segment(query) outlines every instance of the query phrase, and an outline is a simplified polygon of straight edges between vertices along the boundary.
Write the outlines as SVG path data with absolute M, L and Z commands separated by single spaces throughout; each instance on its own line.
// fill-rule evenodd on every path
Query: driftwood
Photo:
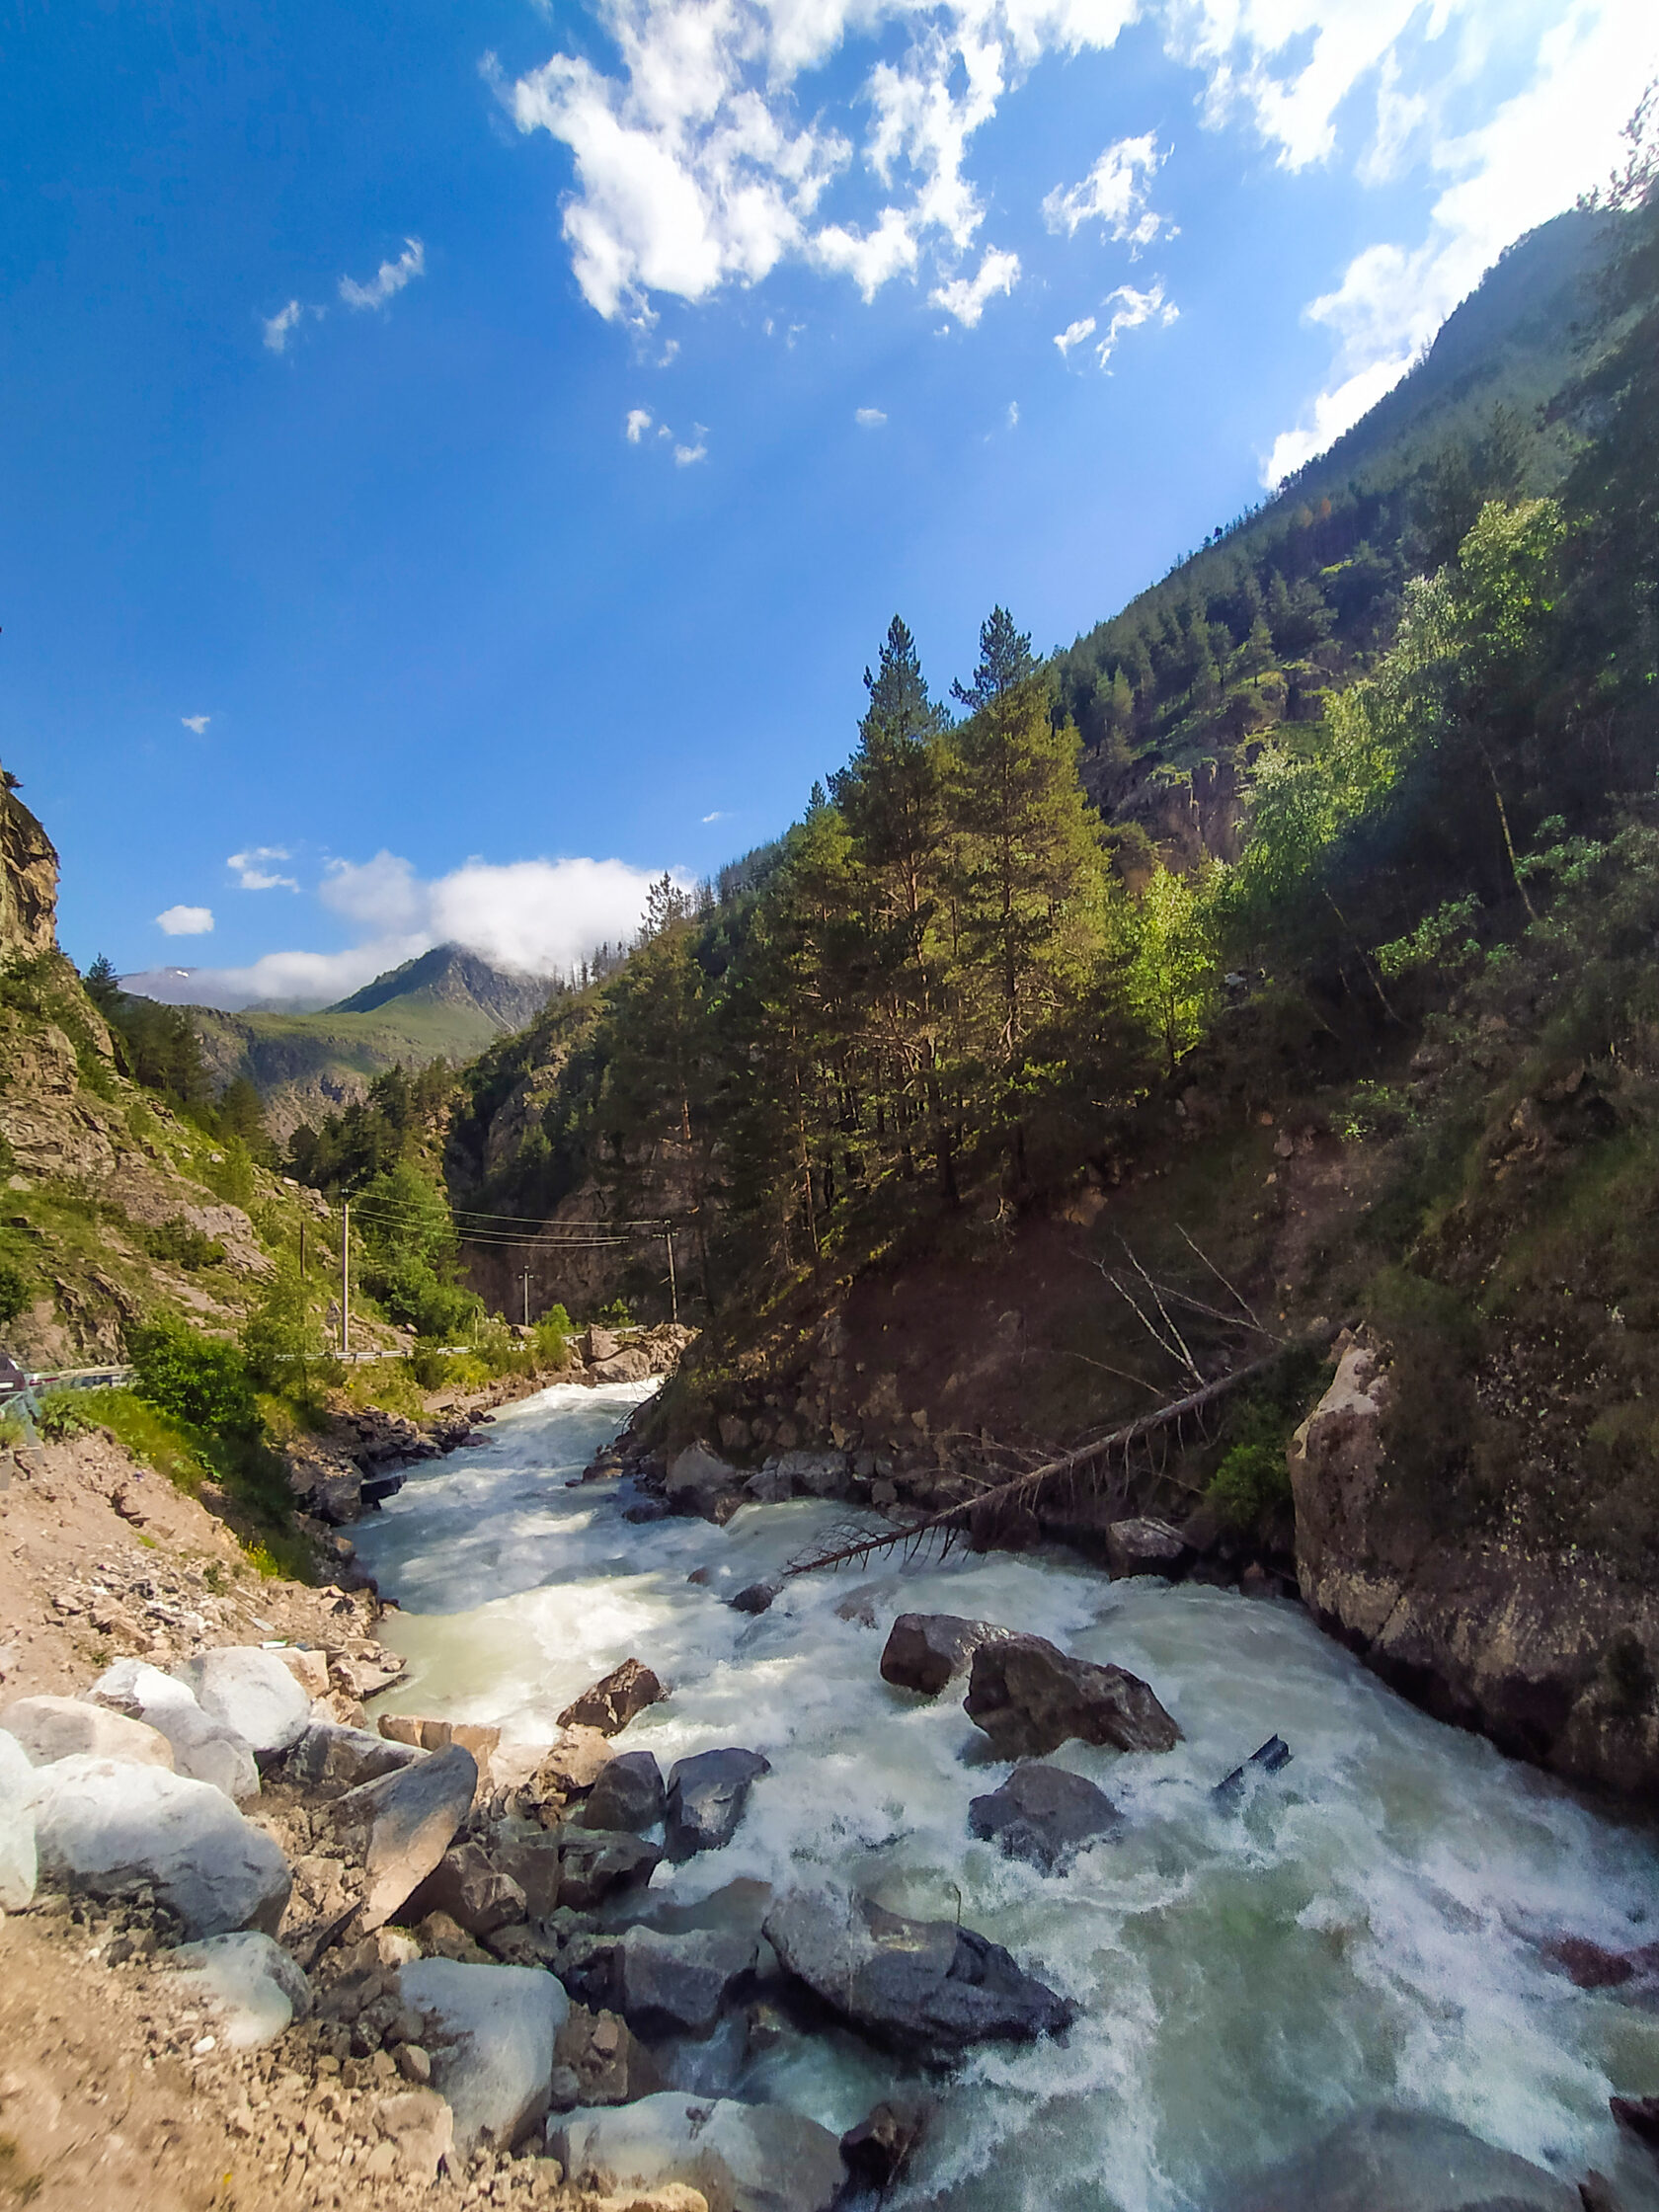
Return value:
M 1126 1459 L 1135 1446 L 1192 1417 L 1200 1417 L 1208 1407 L 1241 1385 L 1271 1371 L 1283 1356 L 1282 1349 L 1213 1381 L 1066 1454 L 912 1523 L 793 1563 L 784 1569 L 785 1578 L 865 1559 L 892 1548 L 922 1543 L 937 1536 L 948 1542 L 975 1517 L 1005 1505 L 1028 1506 L 1037 1494 L 1121 1452 Z

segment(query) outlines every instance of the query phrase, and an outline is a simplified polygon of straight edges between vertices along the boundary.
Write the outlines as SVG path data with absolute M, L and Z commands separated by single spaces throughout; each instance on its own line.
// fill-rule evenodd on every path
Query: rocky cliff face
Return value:
M 1649 1653 L 1659 1649 L 1659 1594 L 1603 1558 L 1572 1545 L 1553 1550 L 1438 1527 L 1389 1459 L 1386 1416 L 1395 1393 L 1413 1389 L 1413 1377 L 1389 1364 L 1385 1347 L 1344 1337 L 1335 1379 L 1291 1443 L 1289 1461 L 1296 1505 L 1298 1563 L 1303 1596 L 1323 1626 L 1349 1644 L 1385 1680 L 1441 1718 L 1484 1732 L 1502 1748 L 1575 1780 L 1646 1798 L 1659 1796 L 1659 1710 Z
M 0 955 L 29 957 L 51 952 L 55 945 L 55 906 L 58 856 L 40 825 L 10 788 L 0 785 Z

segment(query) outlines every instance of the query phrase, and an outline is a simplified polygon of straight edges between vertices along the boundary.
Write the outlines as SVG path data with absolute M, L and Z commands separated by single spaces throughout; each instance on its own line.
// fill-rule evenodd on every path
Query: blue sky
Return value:
M 1 30 L 0 750 L 62 851 L 61 940 L 74 959 L 195 966 L 208 994 L 331 997 L 440 936 L 541 971 L 629 926 L 651 873 L 700 873 L 781 829 L 853 741 L 865 668 L 895 608 L 911 623 L 936 689 L 971 667 L 980 618 L 1001 599 L 1046 649 L 1107 614 L 1378 397 L 1503 246 L 1607 173 L 1621 120 L 1659 62 L 1659 11 L 1638 0 L 629 0 L 199 5 L 20 9 Z

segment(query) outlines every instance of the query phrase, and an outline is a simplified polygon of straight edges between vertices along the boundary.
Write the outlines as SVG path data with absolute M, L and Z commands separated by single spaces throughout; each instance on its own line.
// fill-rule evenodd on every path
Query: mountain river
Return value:
M 386 1705 L 501 1725 L 507 1739 L 549 1741 L 561 1706 L 621 1659 L 637 1655 L 672 1689 L 625 1736 L 664 1764 L 715 1745 L 750 1746 L 772 1761 L 729 1849 L 661 1869 L 632 1912 L 675 1926 L 718 1924 L 737 1883 L 840 1880 L 916 1917 L 956 1918 L 990 1935 L 1079 2008 L 1064 2044 L 983 2047 L 934 2089 L 942 2105 L 917 2169 L 888 2202 L 908 2212 L 1220 2212 L 1245 2177 L 1301 2150 L 1350 2113 L 1387 2105 L 1450 2119 L 1573 2180 L 1593 2165 L 1614 2177 L 1632 2212 L 1659 2207 L 1659 2169 L 1619 2138 L 1606 2098 L 1659 2091 L 1659 2013 L 1614 1992 L 1582 1992 L 1540 1956 L 1539 1938 L 1567 1931 L 1619 1949 L 1659 1938 L 1659 1850 L 1646 1830 L 1605 1819 L 1556 1783 L 1399 1700 L 1291 1604 L 1149 1580 L 1114 1584 L 1067 1555 L 988 1555 L 803 1577 L 756 1619 L 723 1602 L 846 1522 L 847 1508 L 811 1502 L 745 1509 L 724 1531 L 694 1518 L 629 1525 L 630 1485 L 567 1486 L 647 1389 L 560 1385 L 501 1411 L 485 1445 L 413 1471 L 402 1493 L 356 1531 L 362 1560 L 401 1608 L 381 1631 L 413 1671 Z M 967 1802 L 1006 1777 L 951 1691 L 930 1702 L 883 1684 L 877 1666 L 890 1620 L 902 1610 L 959 1613 L 1045 1634 L 1068 1651 L 1142 1674 L 1186 1734 L 1173 1754 L 1123 1756 L 1070 1743 L 1055 1759 L 1104 1786 L 1127 1816 L 1122 1839 L 1090 1850 L 1057 1880 L 967 1836 Z M 897 2062 L 845 2035 L 786 2035 L 749 2056 L 738 2020 L 684 2059 L 679 2087 L 785 2103 L 842 2131 L 905 2080 Z M 1276 1731 L 1295 1755 L 1238 1812 L 1217 1807 L 1212 1785 Z M 868 1599 L 874 1627 L 837 1612 L 855 1594 Z

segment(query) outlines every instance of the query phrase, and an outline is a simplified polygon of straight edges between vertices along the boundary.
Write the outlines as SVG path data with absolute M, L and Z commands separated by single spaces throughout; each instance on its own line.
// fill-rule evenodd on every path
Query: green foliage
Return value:
M 635 1325 L 634 1315 L 626 1300 L 618 1298 L 599 1307 L 594 1316 L 595 1320 L 603 1326 L 614 1329 L 628 1328 Z
M 176 1488 L 189 1495 L 197 1494 L 209 1471 L 199 1439 L 195 1432 L 129 1388 L 80 1392 L 87 1418 L 109 1431 L 135 1458 L 162 1474 Z
M 1386 1406 L 1380 1425 L 1381 1441 L 1396 1481 L 1409 1505 L 1439 1523 L 1453 1517 L 1458 1490 L 1470 1470 L 1479 1418 L 1473 1379 L 1481 1342 L 1478 1318 L 1459 1291 L 1404 1267 L 1385 1269 L 1373 1283 L 1364 1301 L 1367 1318 L 1389 1354 L 1391 1378 Z
M 339 1382 L 341 1371 L 326 1342 L 320 1322 L 311 1306 L 307 1288 L 294 1263 L 284 1256 L 262 1288 L 256 1304 L 242 1326 L 241 1347 L 249 1379 L 258 1387 L 287 1395 L 302 1405 L 312 1403 L 321 1384 Z
M 20 1267 L 6 1260 L 0 1260 L 0 1327 L 16 1319 L 30 1307 L 38 1294 L 38 1288 L 33 1278 Z
M 183 1216 L 177 1216 L 158 1225 L 136 1227 L 135 1234 L 143 1249 L 152 1257 L 195 1271 L 221 1263 L 226 1257 L 226 1246 L 193 1226 Z
M 210 1434 L 252 1437 L 260 1425 L 247 1364 L 237 1345 L 199 1333 L 183 1321 L 164 1317 L 130 1333 L 128 1351 L 135 1373 L 134 1390 L 140 1398 L 176 1419 Z
M 86 1402 L 88 1394 L 67 1388 L 46 1392 L 40 1400 L 36 1424 L 40 1437 L 46 1442 L 60 1442 L 96 1428 L 100 1423 Z
M 433 1176 L 407 1157 L 380 1171 L 365 1185 L 354 1208 L 354 1224 L 360 1232 L 358 1274 L 360 1283 L 392 1318 L 414 1328 L 419 1336 L 441 1342 L 465 1333 L 479 1309 L 479 1300 L 456 1282 L 458 1239 L 445 1194 Z
M 1226 1424 L 1226 1448 L 1205 1494 L 1230 1527 L 1242 1533 L 1266 1535 L 1293 1505 L 1287 1456 L 1290 1438 L 1318 1395 L 1322 1361 L 1318 1348 L 1302 1346 L 1289 1351 L 1264 1382 L 1242 1394 L 1230 1410 Z

